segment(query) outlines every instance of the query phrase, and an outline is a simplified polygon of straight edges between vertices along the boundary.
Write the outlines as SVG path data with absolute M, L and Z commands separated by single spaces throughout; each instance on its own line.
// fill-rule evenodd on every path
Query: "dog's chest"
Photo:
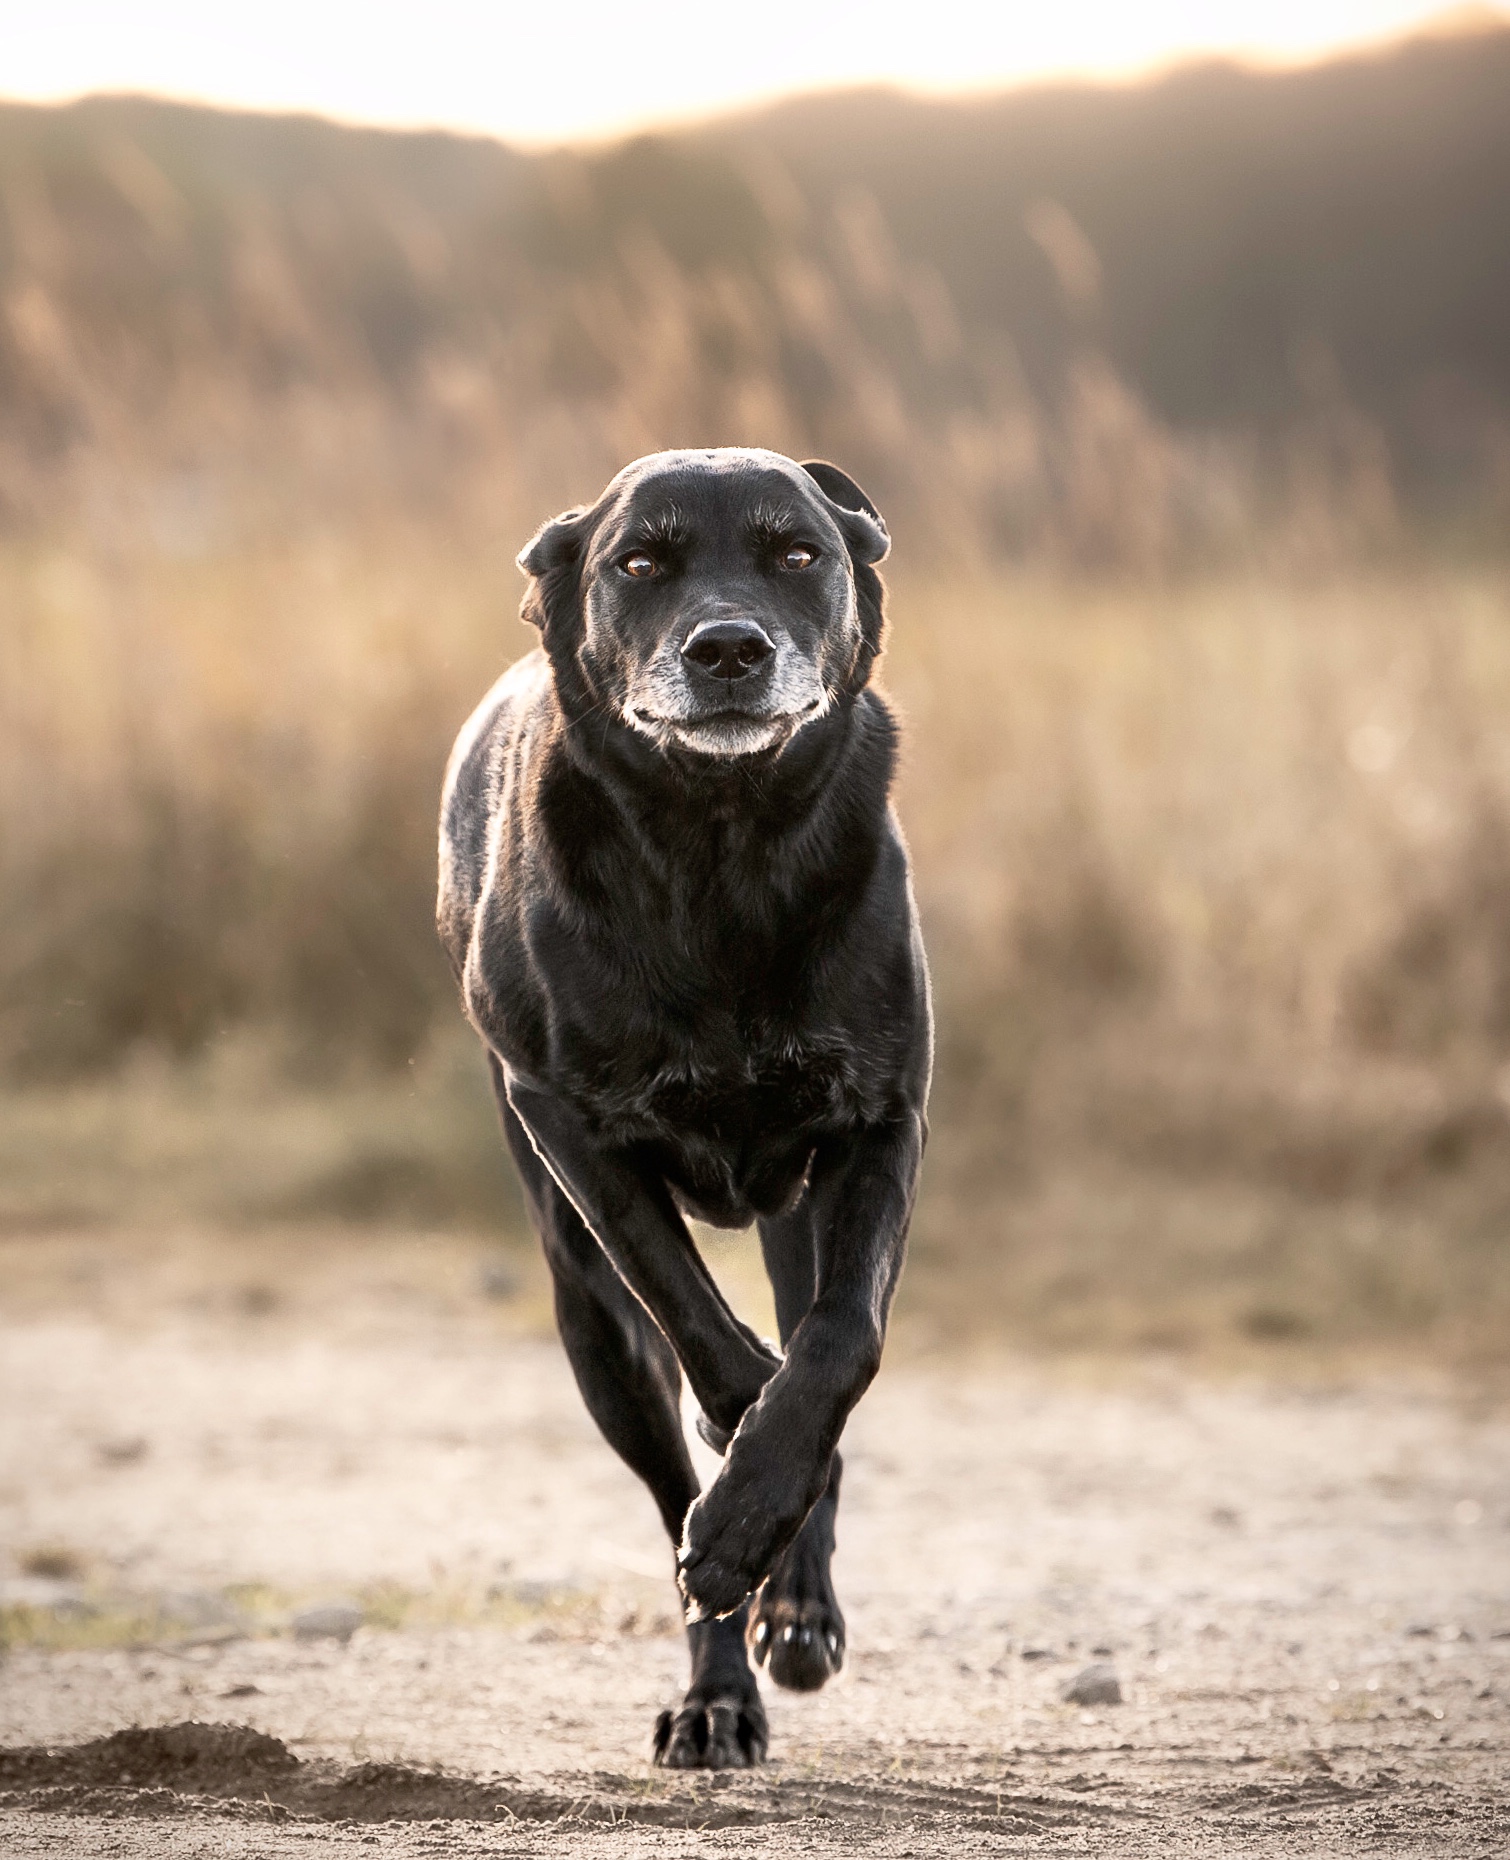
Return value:
M 850 1043 L 840 1036 L 742 1029 L 731 1018 L 724 1024 L 700 1028 L 698 1036 L 664 1036 L 649 1046 L 604 1056 L 587 1088 L 594 1112 L 607 1133 L 619 1141 L 689 1141 L 739 1149 L 761 1145 L 777 1134 L 788 1140 L 803 1131 L 820 1132 L 849 1128 L 872 1112 L 863 1067 Z
M 843 1042 L 748 1041 L 736 1055 L 719 1043 L 663 1048 L 654 1063 L 638 1071 L 629 1066 L 611 1068 L 590 1086 L 590 1111 L 607 1142 L 641 1150 L 688 1213 L 721 1226 L 738 1226 L 787 1206 L 800 1187 L 811 1153 L 822 1137 L 850 1129 L 875 1111 L 861 1073 Z

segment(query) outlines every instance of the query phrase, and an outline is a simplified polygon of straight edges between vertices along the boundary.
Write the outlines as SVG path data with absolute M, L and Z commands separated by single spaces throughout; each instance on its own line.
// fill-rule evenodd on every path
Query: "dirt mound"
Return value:
M 280 1740 L 244 1726 L 189 1722 L 124 1730 L 77 1746 L 0 1749 L 0 1805 L 56 1812 L 149 1816 L 201 1811 L 356 1822 L 513 1819 L 540 1822 L 638 1822 L 673 1827 L 715 1827 L 787 1821 L 803 1810 L 727 1791 L 724 1778 L 702 1779 L 699 1789 L 667 1789 L 658 1800 L 620 1777 L 574 1778 L 570 1790 L 522 1784 L 507 1778 L 478 1780 L 392 1763 L 365 1763 L 343 1771 L 330 1763 L 301 1761 Z
M 299 1759 L 278 1739 L 244 1726 L 186 1722 L 167 1726 L 127 1728 L 80 1745 L 57 1750 L 38 1748 L 0 1750 L 0 1786 L 28 1788 L 82 1784 L 109 1787 L 161 1787 L 204 1794 L 230 1792 L 252 1786 L 262 1789 L 272 1778 L 285 1777 L 301 1768 Z

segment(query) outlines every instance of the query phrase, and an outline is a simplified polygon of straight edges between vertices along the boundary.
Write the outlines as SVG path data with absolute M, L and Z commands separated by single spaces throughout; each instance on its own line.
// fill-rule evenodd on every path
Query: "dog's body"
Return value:
M 889 804 L 896 729 L 867 678 L 880 643 L 885 526 L 842 472 L 753 451 L 655 455 L 622 472 L 595 506 L 549 523 L 519 559 L 532 580 L 523 613 L 541 629 L 542 647 L 501 678 L 457 741 L 443 795 L 439 924 L 471 1018 L 488 1047 L 505 1130 L 552 1268 L 560 1330 L 588 1406 L 611 1444 L 650 1487 L 675 1545 L 693 1655 L 692 1689 L 657 1728 L 657 1758 L 676 1766 L 750 1764 L 765 1753 L 765 1722 L 744 1641 L 786 1685 L 819 1686 L 843 1660 L 843 1622 L 828 1580 L 843 1424 L 877 1367 L 921 1160 L 931 1047 L 927 978 L 904 847 Z M 733 1316 L 696 1253 L 683 1213 L 726 1227 L 758 1223 L 785 1351 L 779 1358 Z M 727 1452 L 721 1474 L 700 1498 L 679 1418 L 681 1372 L 701 1405 L 704 1435 Z

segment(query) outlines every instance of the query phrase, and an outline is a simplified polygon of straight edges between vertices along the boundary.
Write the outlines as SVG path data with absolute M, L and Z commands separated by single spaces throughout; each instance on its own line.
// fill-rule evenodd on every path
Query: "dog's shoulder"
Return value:
M 517 661 L 497 680 L 461 728 L 448 760 L 442 790 L 439 843 L 440 867 L 437 918 L 442 941 L 458 970 L 464 959 L 477 906 L 486 883 L 493 829 L 509 819 L 508 789 L 520 779 L 531 742 L 550 735 L 559 720 L 549 663 L 539 648 Z

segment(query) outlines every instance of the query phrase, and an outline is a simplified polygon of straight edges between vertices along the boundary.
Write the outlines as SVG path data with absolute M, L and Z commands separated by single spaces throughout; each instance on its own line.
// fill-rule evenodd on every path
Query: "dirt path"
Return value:
M 851 1426 L 838 1573 L 853 1652 L 842 1680 L 815 1698 L 768 1691 L 773 1763 L 754 1777 L 664 1777 L 645 1762 L 649 1725 L 684 1673 L 665 1548 L 648 1499 L 594 1436 L 555 1345 L 485 1310 L 369 1285 L 326 1312 L 190 1297 L 151 1310 L 43 1300 L 0 1325 L 0 1568 L 14 1644 L 0 1673 L 0 1746 L 59 1749 L 136 1725 L 243 1724 L 279 1744 L 116 1744 L 80 1757 L 0 1757 L 0 1851 L 10 1854 L 294 1855 L 322 1847 L 502 1854 L 929 1853 L 1510 1853 L 1510 1426 L 1503 1412 L 1404 1385 L 1304 1391 L 1194 1382 L 1160 1369 L 1096 1383 L 1016 1367 L 894 1362 Z M 304 1605 L 353 1598 L 367 1619 L 347 1644 L 285 1631 Z M 1066 1704 L 1064 1683 L 1095 1657 L 1115 1665 L 1123 1704 Z

